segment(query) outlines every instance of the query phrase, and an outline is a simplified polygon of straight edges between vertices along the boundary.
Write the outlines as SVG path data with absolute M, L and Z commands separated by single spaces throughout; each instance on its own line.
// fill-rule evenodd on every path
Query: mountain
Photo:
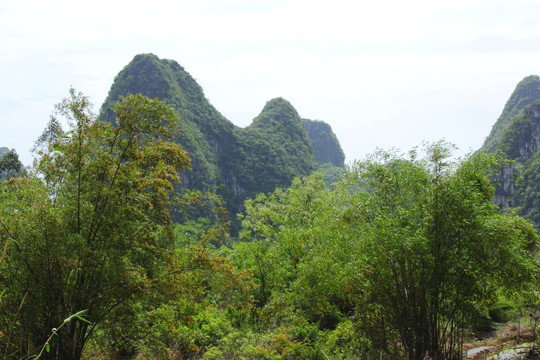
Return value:
M 531 219 L 538 229 L 540 226 L 540 105 L 540 100 L 536 100 L 524 108 L 519 114 L 515 116 L 502 136 L 498 148 L 516 163 L 503 170 L 503 175 L 500 182 L 502 186 L 496 192 L 497 198 L 502 205 L 518 208 L 518 213 L 522 216 Z M 518 169 L 518 178 L 515 173 Z
M 501 151 L 514 162 L 502 170 L 497 179 L 494 179 L 496 184 L 496 201 L 499 206 L 517 208 L 519 214 L 532 220 L 536 227 L 540 229 L 540 80 L 540 76 L 528 76 L 519 83 L 508 101 L 502 113 L 480 151 L 489 152 Z
M 188 72 L 175 61 L 162 59 L 152 54 L 139 54 L 116 76 L 100 113 L 100 120 L 114 122 L 114 105 L 122 95 L 140 93 L 151 98 L 158 98 L 172 106 L 181 117 L 181 129 L 176 141 L 188 151 L 192 160 L 192 170 L 180 173 L 184 187 L 214 191 L 223 196 L 233 214 L 241 210 L 244 199 L 261 192 L 269 192 L 280 186 L 288 186 L 293 177 L 306 175 L 317 169 L 316 157 L 343 167 L 340 157 L 341 147 L 329 125 L 322 122 L 314 126 L 315 130 L 310 132 L 306 131 L 306 123 L 287 100 L 279 98 L 268 101 L 258 116 L 245 129 L 236 126 L 211 105 L 206 98 L 202 89 Z M 324 158 L 325 148 L 332 154 Z
M 225 146 L 228 142 L 224 141 L 227 135 L 231 134 L 233 125 L 211 106 L 204 96 L 202 89 L 195 81 L 178 63 L 168 60 L 160 60 L 157 56 L 150 54 L 143 54 L 135 57 L 116 77 L 112 85 L 107 98 L 101 108 L 100 120 L 114 122 L 114 106 L 121 96 L 140 93 L 151 98 L 158 98 L 173 106 L 182 119 L 181 132 L 175 140 L 183 146 L 189 152 L 192 162 L 193 171 L 183 171 L 182 178 L 185 186 L 194 188 L 215 190 L 221 179 L 216 156 L 221 150 L 220 145 Z M 202 133 L 202 129 L 206 129 L 209 134 Z
M 498 149 L 502 151 L 511 159 L 524 164 L 540 149 L 540 101 L 536 100 L 525 107 L 517 115 L 513 117 L 510 123 L 500 138 Z
M 251 196 L 259 192 L 272 192 L 276 186 L 288 186 L 293 177 L 301 175 L 306 175 L 316 170 L 317 166 L 313 152 L 312 146 L 302 121 L 297 112 L 289 102 L 281 98 L 276 98 L 267 102 L 262 111 L 249 126 L 243 129 L 237 127 L 235 133 L 237 142 L 229 157 L 223 161 L 223 170 L 231 172 L 225 179 L 225 184 L 234 189 L 243 189 L 235 194 L 242 196 L 243 191 Z
M 494 125 L 489 135 L 486 139 L 480 151 L 491 153 L 494 152 L 498 149 L 498 145 L 502 137 L 510 125 L 513 118 L 517 115 L 528 105 L 540 98 L 540 76 L 534 75 L 526 77 L 518 83 L 506 104 L 499 118 Z
M 315 158 L 318 164 L 326 164 L 328 163 L 336 167 L 344 167 L 345 155 L 337 138 L 330 125 L 322 121 L 316 120 L 302 119 L 306 128 L 307 134 L 311 141 Z

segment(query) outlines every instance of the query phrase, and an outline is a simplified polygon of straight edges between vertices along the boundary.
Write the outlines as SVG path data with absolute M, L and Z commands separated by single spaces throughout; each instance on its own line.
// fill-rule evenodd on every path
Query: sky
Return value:
M 31 147 L 46 125 L 56 103 L 66 97 L 71 86 L 88 96 L 98 112 L 116 76 L 138 53 L 149 53 L 176 61 L 197 80 L 211 104 L 235 125 L 246 127 L 261 111 L 267 101 L 276 97 L 286 98 L 304 119 L 322 120 L 331 125 L 345 153 L 347 163 L 361 159 L 378 149 L 397 148 L 404 152 L 424 143 L 444 139 L 459 147 L 458 155 L 479 149 L 518 82 L 526 76 L 540 73 L 540 3 L 536 0 L 376 0 L 309 0 L 167 0 L 151 1 L 97 0 L 87 2 L 56 0 L 0 0 L 0 146 L 15 148 L 25 166 L 32 163 Z

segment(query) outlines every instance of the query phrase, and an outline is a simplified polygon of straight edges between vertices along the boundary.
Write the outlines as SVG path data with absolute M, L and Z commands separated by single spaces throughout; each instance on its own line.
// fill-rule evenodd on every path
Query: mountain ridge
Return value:
M 529 75 L 520 81 L 516 86 L 506 103 L 500 116 L 493 126 L 489 134 L 486 138 L 480 150 L 483 152 L 491 153 L 496 151 L 501 138 L 510 125 L 512 119 L 516 116 L 528 105 L 540 98 L 540 76 L 536 75 Z
M 501 152 L 512 162 L 503 168 L 494 180 L 496 204 L 503 208 L 516 208 L 519 215 L 531 220 L 538 230 L 540 226 L 540 112 L 540 76 L 530 75 L 519 82 L 506 104 L 500 116 L 479 151 L 489 153 Z
M 253 196 L 260 192 L 271 192 L 277 187 L 288 186 L 293 177 L 307 175 L 317 169 L 318 165 L 314 153 L 314 147 L 318 147 L 317 140 L 308 136 L 305 123 L 291 104 L 283 98 L 270 99 L 248 127 L 242 128 L 237 126 L 223 116 L 206 98 L 202 88 L 188 72 L 174 60 L 161 59 L 153 54 L 139 54 L 118 73 L 102 106 L 99 119 L 114 122 L 113 107 L 120 97 L 132 93 L 140 93 L 148 97 L 160 99 L 173 107 L 181 118 L 181 133 L 175 140 L 187 150 L 192 160 L 193 171 L 182 171 L 181 177 L 185 187 L 214 191 L 221 195 L 229 206 L 229 210 L 233 213 L 239 212 L 245 199 Z M 335 141 L 334 148 L 342 152 L 339 142 L 332 132 Z M 337 160 L 336 164 L 344 165 Z

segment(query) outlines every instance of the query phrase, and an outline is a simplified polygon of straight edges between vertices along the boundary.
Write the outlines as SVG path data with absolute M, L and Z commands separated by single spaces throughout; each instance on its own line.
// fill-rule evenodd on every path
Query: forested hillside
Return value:
M 540 77 L 536 75 L 526 76 L 522 81 L 521 80 L 518 84 L 505 105 L 503 110 L 499 118 L 493 126 L 489 135 L 486 139 L 480 151 L 492 153 L 497 150 L 503 136 L 510 125 L 514 117 L 520 113 L 523 108 L 540 98 Z
M 278 186 L 287 186 L 294 177 L 308 175 L 317 168 L 316 156 L 320 159 L 320 163 L 330 162 L 336 166 L 343 167 L 344 157 L 339 142 L 327 124 L 322 132 L 315 130 L 306 132 L 306 126 L 292 105 L 284 99 L 276 99 L 269 101 L 250 126 L 242 128 L 236 126 L 217 111 L 205 97 L 202 89 L 190 75 L 176 61 L 160 59 L 153 54 L 142 54 L 137 56 L 118 74 L 102 107 L 100 118 L 105 121 L 114 121 L 113 106 L 122 95 L 140 93 L 151 98 L 157 98 L 171 105 L 182 118 L 180 132 L 175 141 L 183 146 L 190 153 L 192 170 L 184 170 L 181 175 L 185 187 L 216 192 L 222 196 L 233 216 L 241 209 L 244 200 L 261 192 L 271 192 Z
M 498 204 L 503 207 L 517 208 L 519 214 L 532 220 L 538 229 L 540 226 L 540 155 L 538 151 L 540 147 L 540 76 L 533 75 L 525 78 L 519 83 L 507 102 L 500 117 L 493 127 L 492 131 L 486 139 L 481 151 L 490 152 L 502 151 L 513 163 L 505 167 L 496 179 L 497 184 L 496 196 Z
M 345 155 L 337 138 L 328 124 L 322 121 L 306 119 L 303 119 L 308 136 L 311 140 L 315 157 L 318 164 L 330 164 L 336 167 L 344 167 Z

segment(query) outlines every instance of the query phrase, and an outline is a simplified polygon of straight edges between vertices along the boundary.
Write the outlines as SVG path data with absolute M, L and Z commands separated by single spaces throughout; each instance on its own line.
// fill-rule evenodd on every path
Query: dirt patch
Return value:
M 536 334 L 534 329 L 526 327 L 519 327 L 515 324 L 508 324 L 498 330 L 482 338 L 480 342 L 474 342 L 468 343 L 463 346 L 467 349 L 467 359 L 472 360 L 482 360 L 487 358 L 508 360 L 513 359 L 525 359 L 532 360 L 540 359 L 537 348 L 532 346 L 536 340 Z M 522 357 L 526 354 L 527 357 Z

